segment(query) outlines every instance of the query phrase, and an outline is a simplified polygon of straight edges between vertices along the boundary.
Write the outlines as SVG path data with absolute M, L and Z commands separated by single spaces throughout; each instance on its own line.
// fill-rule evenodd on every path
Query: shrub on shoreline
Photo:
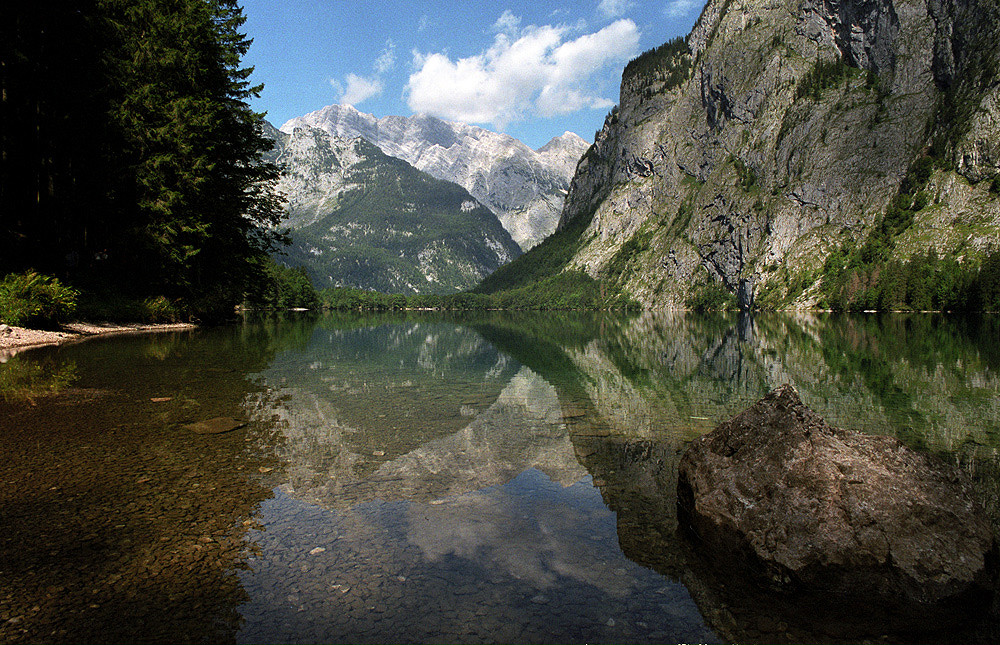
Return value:
M 62 283 L 56 278 L 32 271 L 26 272 L 6 275 L 0 283 L 0 321 L 13 326 L 44 328 L 54 328 L 72 316 L 76 309 L 79 291 Z
M 170 300 L 164 296 L 152 296 L 144 299 L 103 291 L 84 291 L 81 295 L 77 312 L 78 318 L 89 321 L 116 322 L 120 323 L 133 322 L 148 324 L 180 322 L 187 319 L 186 308 L 182 302 Z

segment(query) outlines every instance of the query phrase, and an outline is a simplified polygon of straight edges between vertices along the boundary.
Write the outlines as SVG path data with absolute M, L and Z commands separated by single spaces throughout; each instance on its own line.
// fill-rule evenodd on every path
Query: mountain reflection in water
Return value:
M 486 314 L 449 316 L 429 313 L 374 316 L 337 315 L 264 321 L 180 336 L 102 341 L 17 356 L 0 368 L 0 443 L 15 465 L 0 483 L 2 524 L 20 527 L 0 540 L 0 640 L 8 642 L 93 640 L 117 635 L 132 641 L 191 640 L 194 633 L 237 642 L 795 641 L 988 639 L 997 622 L 990 618 L 947 634 L 838 631 L 838 625 L 817 624 L 809 610 L 772 612 L 769 599 L 702 576 L 676 531 L 676 467 L 686 444 L 784 382 L 795 384 L 804 402 L 835 425 L 896 435 L 911 446 L 955 460 L 972 475 L 993 518 L 997 517 L 998 370 L 997 320 L 926 316 L 700 316 L 681 314 Z M 163 526 L 154 540 L 121 540 L 97 549 L 76 548 L 66 534 L 81 530 L 81 521 L 108 537 L 118 526 Z M 181 423 L 222 414 L 248 418 L 248 427 L 225 436 L 195 437 L 180 432 Z M 95 503 L 94 470 L 115 500 Z M 98 560 L 76 576 L 62 574 L 84 559 Z M 113 620 L 113 615 L 143 615 L 144 626 Z M 174 614 L 149 609 L 170 597 Z

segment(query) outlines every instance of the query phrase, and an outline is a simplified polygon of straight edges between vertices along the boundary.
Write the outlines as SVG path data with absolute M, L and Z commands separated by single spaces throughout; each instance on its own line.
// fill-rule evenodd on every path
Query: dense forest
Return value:
M 72 2 L 42 0 L 28 3 L 6 3 L 0 29 L 0 276 L 33 270 L 56 278 L 85 293 L 165 301 L 205 319 L 225 314 L 275 274 L 269 255 L 281 241 L 282 197 L 272 189 L 280 170 L 261 157 L 273 144 L 262 135 L 262 117 L 246 103 L 261 90 L 248 81 L 252 70 L 240 64 L 252 41 L 239 31 L 246 18 L 233 0 L 79 0 Z

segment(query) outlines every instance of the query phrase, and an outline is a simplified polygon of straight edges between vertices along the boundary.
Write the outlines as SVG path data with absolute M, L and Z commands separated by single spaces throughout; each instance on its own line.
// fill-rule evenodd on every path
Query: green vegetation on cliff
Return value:
M 623 72 L 623 82 L 634 77 L 642 78 L 647 82 L 651 80 L 657 80 L 663 82 L 665 91 L 679 86 L 690 78 L 693 68 L 693 59 L 685 37 L 677 37 L 655 48 L 645 51 L 627 64 Z
M 858 74 L 860 70 L 849 65 L 840 58 L 830 61 L 819 61 L 798 83 L 796 89 L 796 99 L 810 98 L 816 101 L 820 100 L 824 90 L 845 83 Z M 873 74 L 868 77 L 874 79 Z
M 533 248 L 513 262 L 502 267 L 482 281 L 473 291 L 477 293 L 488 294 L 516 289 L 534 284 L 544 279 L 555 275 L 567 267 L 581 245 L 581 237 L 590 222 L 590 216 L 580 216 L 558 230 L 541 244 Z
M 571 260 L 581 247 L 581 239 L 590 222 L 590 216 L 581 216 L 569 222 L 540 244 L 512 262 L 502 267 L 485 279 L 473 290 L 474 294 L 489 296 L 495 308 L 512 309 L 526 308 L 531 309 L 612 309 L 636 307 L 636 303 L 610 280 L 596 280 L 582 271 L 569 269 Z
M 980 261 L 969 260 L 962 262 L 952 257 L 942 258 L 931 248 L 924 254 L 916 254 L 907 261 L 881 258 L 873 251 L 870 241 L 857 250 L 846 246 L 833 252 L 826 260 L 823 269 L 819 306 L 836 310 L 860 311 L 865 310 L 901 310 L 1000 311 L 1000 251 L 993 250 Z
M 686 307 L 691 310 L 700 312 L 707 311 L 732 311 L 738 308 L 734 294 L 721 283 L 709 283 L 693 291 L 685 301 Z

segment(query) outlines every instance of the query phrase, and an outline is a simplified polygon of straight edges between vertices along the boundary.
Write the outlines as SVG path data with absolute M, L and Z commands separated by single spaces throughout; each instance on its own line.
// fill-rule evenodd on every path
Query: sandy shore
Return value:
M 195 325 L 188 323 L 158 324 L 123 324 L 101 323 L 78 323 L 65 324 L 60 331 L 45 331 L 0 325 L 0 360 L 4 360 L 23 350 L 41 346 L 60 344 L 94 336 L 127 333 L 145 333 L 193 329 Z

